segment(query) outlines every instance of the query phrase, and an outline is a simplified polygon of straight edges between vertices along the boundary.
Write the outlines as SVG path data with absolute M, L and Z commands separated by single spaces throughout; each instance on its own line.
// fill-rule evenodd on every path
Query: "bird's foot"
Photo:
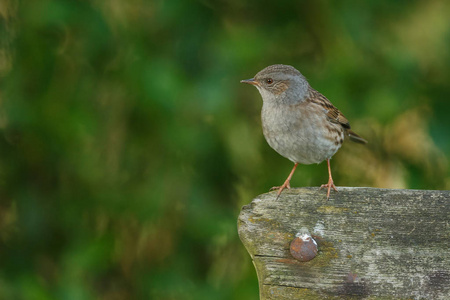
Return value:
M 330 176 L 328 183 L 326 184 L 321 185 L 320 189 L 318 190 L 321 190 L 323 188 L 327 188 L 327 200 L 329 200 L 330 192 L 332 187 L 337 193 L 338 191 L 331 177 Z
M 283 184 L 282 186 L 276 186 L 271 188 L 270 191 L 277 190 L 278 190 L 277 195 L 277 199 L 276 197 L 277 201 L 281 193 L 285 188 L 289 189 L 291 188 L 290 185 L 290 180 L 286 180 Z
M 282 191 L 286 188 L 290 189 L 290 181 L 295 170 L 298 165 L 298 163 L 295 163 L 295 164 L 289 175 L 285 181 L 282 186 L 277 187 L 273 187 L 269 190 L 271 191 L 274 190 L 278 190 L 276 199 L 277 201 Z

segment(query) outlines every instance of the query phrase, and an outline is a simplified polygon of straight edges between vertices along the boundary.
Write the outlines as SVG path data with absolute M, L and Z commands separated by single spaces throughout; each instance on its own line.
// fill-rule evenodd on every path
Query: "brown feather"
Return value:
M 329 121 L 342 125 L 345 129 L 350 129 L 350 125 L 348 120 L 326 97 L 317 91 L 311 88 L 310 89 L 310 93 L 308 99 L 311 103 L 314 103 L 319 105 L 325 109 L 326 113 Z
M 346 131 L 351 141 L 363 144 L 365 144 L 368 142 L 350 129 L 351 127 L 349 121 L 326 97 L 319 92 L 311 88 L 310 87 L 310 92 L 307 102 L 314 103 L 323 107 L 326 112 L 327 117 L 329 121 L 333 123 L 340 124 Z
M 368 142 L 357 134 L 351 130 L 348 130 L 347 132 L 349 137 L 351 141 L 358 143 L 365 144 L 369 143 Z

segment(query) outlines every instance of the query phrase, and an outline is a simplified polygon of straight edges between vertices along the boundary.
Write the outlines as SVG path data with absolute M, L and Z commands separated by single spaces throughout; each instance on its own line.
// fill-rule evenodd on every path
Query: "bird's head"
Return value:
M 303 101 L 306 97 L 309 85 L 306 79 L 298 70 L 291 66 L 287 65 L 278 64 L 269 66 L 257 73 L 254 78 L 243 80 L 240 82 L 253 85 L 259 90 L 264 102 L 275 103 L 295 103 Z

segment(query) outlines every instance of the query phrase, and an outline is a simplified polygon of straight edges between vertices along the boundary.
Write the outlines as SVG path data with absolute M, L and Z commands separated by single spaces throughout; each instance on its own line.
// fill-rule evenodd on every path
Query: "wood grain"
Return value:
M 242 209 L 238 223 L 240 238 L 251 256 L 258 274 L 261 299 L 339 299 L 345 295 L 357 299 L 450 299 L 450 191 L 408 190 L 339 187 L 339 193 L 333 193 L 327 202 L 324 191 L 313 188 L 292 189 L 285 192 L 276 201 L 276 192 L 260 195 Z M 292 257 L 288 247 L 301 227 L 306 227 L 318 243 L 319 254 L 309 262 L 299 262 Z

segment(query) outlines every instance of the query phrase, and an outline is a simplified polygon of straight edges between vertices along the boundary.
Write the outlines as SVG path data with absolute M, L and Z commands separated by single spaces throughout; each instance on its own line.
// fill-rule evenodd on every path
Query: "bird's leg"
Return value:
M 282 191 L 286 188 L 290 189 L 290 181 L 298 164 L 299 163 L 295 163 L 295 164 L 289 175 L 285 181 L 282 186 L 279 186 L 273 187 L 269 190 L 276 190 L 278 189 L 277 195 L 277 199 L 278 199 Z
M 327 159 L 328 168 L 329 178 L 328 183 L 326 184 L 321 185 L 320 189 L 325 188 L 326 186 L 327 190 L 327 200 L 329 199 L 331 188 L 333 188 L 337 193 L 338 191 L 335 185 L 334 184 L 331 173 L 330 160 L 331 159 Z

